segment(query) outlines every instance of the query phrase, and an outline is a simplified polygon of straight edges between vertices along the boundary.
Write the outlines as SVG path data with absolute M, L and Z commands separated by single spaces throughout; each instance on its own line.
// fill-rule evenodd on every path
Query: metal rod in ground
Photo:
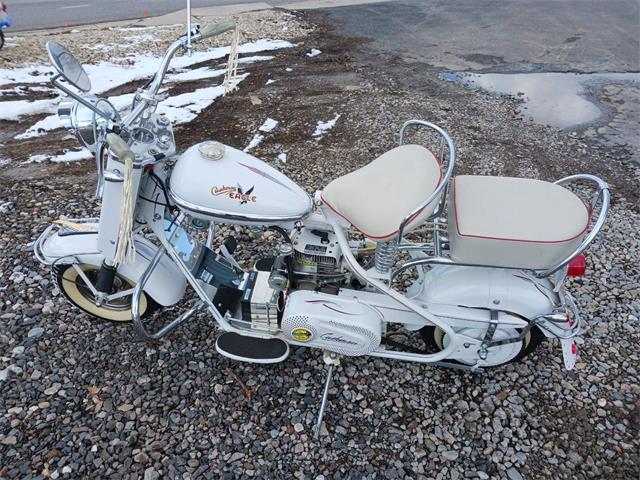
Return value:
M 327 374 L 323 394 L 318 417 L 317 423 L 314 429 L 314 438 L 318 439 L 320 434 L 321 426 L 328 398 L 329 389 L 331 381 L 334 364 L 328 364 Z

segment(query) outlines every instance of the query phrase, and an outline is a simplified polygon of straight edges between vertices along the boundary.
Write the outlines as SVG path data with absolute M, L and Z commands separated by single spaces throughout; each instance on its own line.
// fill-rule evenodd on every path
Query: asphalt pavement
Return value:
M 391 51 L 405 60 L 418 62 L 449 70 L 484 70 L 494 72 L 562 71 L 599 72 L 640 72 L 640 0 L 453 0 L 444 2 L 431 0 L 405 0 L 366 5 L 347 6 L 325 10 L 331 21 L 339 26 L 340 33 L 348 36 L 372 38 L 373 42 L 370 46 L 388 55 Z
M 138 19 L 163 15 L 186 9 L 186 0 L 7 0 L 9 11 L 15 22 L 11 30 L 20 31 L 91 24 L 103 22 Z M 293 9 L 331 7 L 349 4 L 358 4 L 379 2 L 383 0 L 213 0 L 191 0 L 192 9 L 201 9 L 207 7 L 222 7 L 233 8 L 237 11 L 244 9 L 264 9 L 274 7 L 284 7 Z M 215 15 L 215 11 L 210 8 L 206 13 Z M 221 13 L 225 14 L 230 11 L 221 9 Z
M 187 1 L 178 0 L 26 0 L 7 0 L 9 13 L 15 21 L 12 30 L 17 31 L 88 24 L 108 21 L 140 18 L 165 14 L 184 8 Z M 238 0 L 192 0 L 192 7 L 200 7 L 216 5 L 226 5 L 242 3 L 259 3 L 259 0 L 246 0 L 242 2 Z

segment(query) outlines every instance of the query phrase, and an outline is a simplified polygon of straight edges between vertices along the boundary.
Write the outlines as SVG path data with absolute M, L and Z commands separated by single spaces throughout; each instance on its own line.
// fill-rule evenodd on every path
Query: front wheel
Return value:
M 131 306 L 132 294 L 110 300 L 103 301 L 100 305 L 96 305 L 96 297 L 73 265 L 63 265 L 55 268 L 54 272 L 58 286 L 67 299 L 75 306 L 87 313 L 99 319 L 117 322 L 128 322 L 132 320 Z M 157 303 L 143 291 L 140 298 L 140 317 L 144 318 L 160 307 Z M 135 283 L 117 273 L 115 277 L 111 294 L 125 291 L 133 288 Z M 77 265 L 93 285 L 95 285 L 100 268 L 94 265 L 86 264 Z
M 521 342 L 510 343 L 494 347 L 489 348 L 486 360 L 487 366 L 482 368 L 493 368 L 497 367 L 518 361 L 533 352 L 545 337 L 539 329 L 535 327 L 529 331 Z M 450 340 L 444 331 L 437 327 L 433 326 L 426 326 L 419 330 L 422 338 L 428 349 L 435 351 L 440 351 L 446 348 L 449 344 Z M 508 329 L 502 329 L 498 328 L 494 335 L 494 340 L 500 340 L 514 337 L 521 333 L 517 330 L 512 328 Z M 470 328 L 463 329 L 460 333 L 476 338 L 481 338 L 485 335 L 486 328 Z M 478 359 L 477 352 L 469 352 L 469 358 L 459 358 L 451 361 L 465 365 L 473 365 Z

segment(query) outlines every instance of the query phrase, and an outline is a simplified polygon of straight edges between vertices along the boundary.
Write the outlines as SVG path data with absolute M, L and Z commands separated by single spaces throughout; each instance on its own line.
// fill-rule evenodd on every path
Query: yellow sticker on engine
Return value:
M 297 328 L 293 330 L 292 329 L 291 335 L 294 339 L 298 341 L 305 342 L 309 341 L 312 337 L 313 335 L 311 331 L 305 328 Z

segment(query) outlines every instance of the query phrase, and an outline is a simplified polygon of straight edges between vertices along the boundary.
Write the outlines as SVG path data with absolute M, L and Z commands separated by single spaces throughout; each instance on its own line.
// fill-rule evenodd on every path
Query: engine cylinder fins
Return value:
M 391 270 L 396 260 L 399 250 L 397 241 L 392 240 L 388 242 L 380 242 L 376 244 L 374 263 L 376 271 L 381 274 L 388 274 Z

